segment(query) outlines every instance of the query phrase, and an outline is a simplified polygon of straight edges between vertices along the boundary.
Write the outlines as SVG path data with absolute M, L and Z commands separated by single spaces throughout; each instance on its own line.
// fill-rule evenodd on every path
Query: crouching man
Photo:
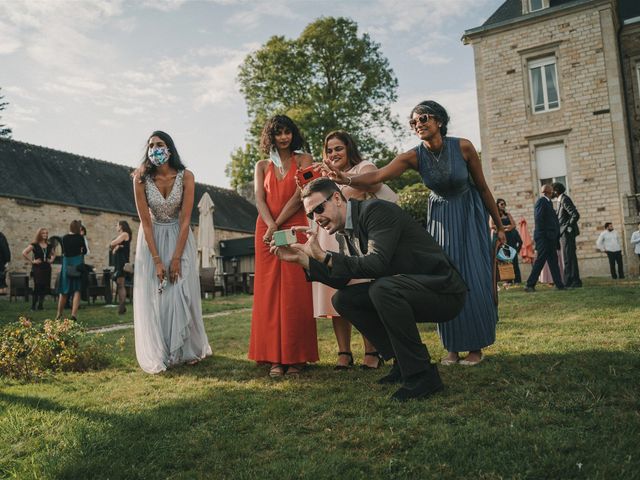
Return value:
M 397 205 L 381 200 L 347 201 L 335 183 L 326 177 L 310 182 L 302 191 L 303 204 L 309 218 L 329 232 L 344 235 L 350 256 L 324 250 L 320 247 L 315 234 L 309 231 L 307 243 L 283 247 L 272 246 L 272 251 L 283 260 L 300 264 L 307 272 L 310 280 L 321 282 L 338 290 L 331 300 L 335 309 L 373 343 L 385 360 L 395 357 L 395 363 L 389 374 L 380 379 L 378 383 L 403 383 L 391 398 L 401 401 L 428 397 L 444 388 L 435 364 L 431 364 L 428 350 L 421 340 L 416 322 L 444 322 L 453 319 L 462 308 L 466 297 L 467 286 L 439 245 L 420 225 Z M 347 285 L 351 279 L 372 279 L 371 282 Z

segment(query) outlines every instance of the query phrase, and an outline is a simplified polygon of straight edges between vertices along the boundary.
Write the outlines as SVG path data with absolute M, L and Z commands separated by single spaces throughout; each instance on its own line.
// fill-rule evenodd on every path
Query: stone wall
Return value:
M 468 38 L 474 48 L 484 168 L 495 196 L 505 199 L 514 218 L 518 221 L 524 217 L 533 229 L 533 207 L 539 192 L 535 155 L 536 147 L 557 142 L 564 143 L 569 193 L 581 213 L 580 230 L 577 245 L 581 271 L 584 276 L 608 274 L 608 264 L 605 256 L 596 250 L 595 243 L 606 221 L 613 222 L 626 246 L 632 231 L 624 222 L 637 213 L 629 209 L 630 199 L 634 190 L 632 176 L 616 35 L 617 26 L 611 4 L 604 1 L 581 6 L 499 28 Z M 529 60 L 555 55 L 560 97 L 560 108 L 549 112 L 532 114 L 528 67 Z M 626 255 L 625 265 L 637 273 L 636 256 Z
M 22 257 L 21 253 L 32 241 L 38 228 L 43 227 L 48 228 L 50 236 L 56 235 L 61 237 L 68 232 L 69 225 L 72 220 L 81 220 L 87 231 L 90 253 L 85 259 L 86 263 L 92 265 L 99 271 L 108 266 L 108 247 L 110 242 L 116 235 L 116 226 L 118 221 L 126 220 L 133 230 L 132 259 L 135 252 L 135 241 L 140 224 L 138 218 L 130 215 L 105 212 L 94 212 L 90 214 L 76 207 L 50 204 L 43 204 L 39 206 L 25 205 L 23 201 L 10 198 L 0 197 L 0 231 L 4 233 L 8 240 L 12 256 L 9 271 L 30 271 L 30 264 Z M 232 231 L 216 228 L 216 240 L 220 241 L 253 236 L 245 232 Z M 54 264 L 54 279 L 60 267 Z M 198 226 L 193 226 L 194 234 L 197 238 Z

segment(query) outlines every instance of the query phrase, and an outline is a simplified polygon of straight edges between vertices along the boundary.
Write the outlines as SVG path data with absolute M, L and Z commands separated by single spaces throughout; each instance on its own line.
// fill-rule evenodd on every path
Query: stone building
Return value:
M 473 46 L 474 52 L 484 168 L 496 196 L 505 198 L 516 221 L 523 217 L 533 226 L 533 208 L 541 184 L 562 181 L 581 213 L 581 235 L 576 239 L 582 275 L 606 275 L 609 271 L 605 255 L 596 250 L 595 243 L 605 222 L 612 222 L 622 239 L 625 256 L 625 269 L 638 273 L 637 257 L 633 254 L 629 239 L 638 222 L 638 207 L 640 187 L 639 144 L 640 96 L 640 2 L 632 0 L 506 0 L 483 25 L 466 31 L 462 41 Z
M 119 220 L 127 220 L 132 229 L 135 239 L 140 225 L 134 201 L 131 174 L 132 168 L 12 140 L 0 139 L 0 229 L 8 239 L 12 254 L 9 271 L 30 271 L 30 265 L 21 256 L 22 250 L 32 241 L 38 227 L 48 227 L 51 236 L 62 236 L 68 232 L 69 225 L 72 220 L 80 220 L 86 226 L 90 253 L 84 260 L 99 271 L 108 266 L 108 244 L 116 235 L 115 227 Z M 232 190 L 196 183 L 194 205 L 191 221 L 196 239 L 199 219 L 197 204 L 204 193 L 208 192 L 215 204 L 214 221 L 217 242 L 253 236 L 257 214 L 256 207 Z M 216 253 L 221 254 L 220 245 L 216 245 Z M 132 255 L 135 251 L 135 240 L 132 245 Z

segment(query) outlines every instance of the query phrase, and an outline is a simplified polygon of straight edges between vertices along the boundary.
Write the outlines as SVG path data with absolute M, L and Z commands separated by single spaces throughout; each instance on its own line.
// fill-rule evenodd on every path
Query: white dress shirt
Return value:
M 616 232 L 605 229 L 600 235 L 596 243 L 597 248 L 604 252 L 616 252 L 621 251 L 620 241 Z

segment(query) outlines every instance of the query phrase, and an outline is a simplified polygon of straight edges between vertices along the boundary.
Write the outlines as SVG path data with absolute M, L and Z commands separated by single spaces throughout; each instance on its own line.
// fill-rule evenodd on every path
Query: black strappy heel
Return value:
M 348 365 L 338 365 L 334 366 L 334 370 L 340 371 L 343 370 L 347 370 L 351 368 L 354 364 L 354 360 L 353 357 L 352 352 L 338 352 L 338 356 L 342 355 L 346 355 L 349 356 L 350 360 Z
M 376 367 L 371 367 L 365 364 L 362 364 L 360 368 L 364 370 L 372 370 L 379 369 L 385 363 L 383 358 L 378 351 L 374 351 L 372 352 L 365 352 L 365 356 L 373 356 L 378 358 L 378 366 Z

